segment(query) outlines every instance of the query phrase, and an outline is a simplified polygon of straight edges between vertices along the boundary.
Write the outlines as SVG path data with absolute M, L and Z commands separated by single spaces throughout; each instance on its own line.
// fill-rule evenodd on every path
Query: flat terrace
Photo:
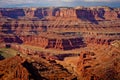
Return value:
M 44 37 L 50 39 L 66 39 L 75 38 L 79 38 L 83 36 L 79 34 L 68 33 L 70 34 L 66 34 L 62 33 L 64 34 L 55 33 L 51 32 L 52 33 L 48 32 L 43 32 L 45 33 L 40 33 L 38 36 Z
M 51 39 L 64 39 L 77 38 L 89 37 L 102 38 L 106 38 L 111 39 L 109 38 L 113 39 L 111 38 L 116 39 L 120 39 L 120 32 L 70 32 L 56 33 L 52 33 L 46 32 L 44 33 L 40 33 L 39 36 Z

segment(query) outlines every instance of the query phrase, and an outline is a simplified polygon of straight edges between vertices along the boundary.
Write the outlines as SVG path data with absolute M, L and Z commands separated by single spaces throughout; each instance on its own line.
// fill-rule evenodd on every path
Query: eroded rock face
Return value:
M 91 38 L 85 38 L 87 44 L 91 43 L 95 44 L 104 45 L 110 45 L 110 43 L 115 39 L 106 39 L 102 38 L 104 39 Z
M 0 12 L 0 17 L 2 17 L 2 12 Z
M 2 24 L 1 31 L 0 41 L 4 43 L 14 43 L 25 44 L 37 46 L 45 48 L 51 48 L 65 50 L 70 50 L 75 48 L 79 48 L 84 46 L 89 43 L 92 43 L 104 45 L 109 45 L 111 41 L 120 39 L 119 38 L 119 24 L 117 23 L 111 24 L 111 26 L 104 27 L 104 25 L 100 26 L 96 25 L 88 24 L 87 27 L 81 27 L 81 24 L 80 27 L 70 26 L 71 25 L 61 26 L 60 24 L 56 25 L 58 26 L 57 28 L 55 27 L 42 26 L 42 24 L 32 24 L 34 23 L 28 24 L 17 24 L 17 23 L 13 25 L 13 24 L 8 23 L 4 24 L 6 23 Z M 64 30 L 65 32 L 59 33 L 59 29 Z M 70 29 L 70 32 L 66 32 L 66 31 L 69 31 Z M 74 32 L 72 31 L 77 30 Z M 55 33 L 54 31 L 55 29 Z M 72 28 L 73 27 L 75 28 Z M 54 32 L 51 32 L 52 31 Z
M 82 38 L 72 38 L 66 39 L 62 38 L 64 39 L 60 38 L 61 39 L 57 38 L 51 38 L 47 37 L 49 38 L 42 36 L 27 36 L 29 37 L 23 36 L 25 37 L 21 37 L 21 38 L 24 43 L 25 44 L 34 45 L 35 46 L 39 46 L 43 48 L 51 48 L 64 50 L 68 50 L 76 48 L 80 48 L 84 43 L 82 40 Z
M 120 39 L 120 33 L 119 29 L 120 24 L 119 21 L 120 21 L 119 17 L 119 13 L 120 9 L 115 8 L 103 7 L 93 7 L 87 8 L 83 7 L 79 8 L 60 8 L 50 7 L 48 8 L 15 8 L 17 9 L 13 8 L 0 9 L 1 16 L 0 23 L 1 36 L 0 37 L 0 42 L 11 43 L 15 43 L 32 45 L 41 47 L 46 48 L 51 48 L 65 50 L 70 50 L 75 48 L 79 48 L 85 46 L 89 43 L 101 44 L 104 45 L 104 44 L 109 45 L 111 41 Z
M 72 17 L 74 17 L 72 18 L 77 17 L 76 10 L 72 8 L 61 8 L 58 12 L 57 10 L 55 15 L 58 17 L 66 17 L 67 18 Z
M 106 20 L 114 20 L 119 18 L 117 12 L 113 11 L 106 11 L 104 14 Z
M 1 60 L 0 63 L 0 79 L 5 80 L 5 79 L 9 80 L 7 79 L 11 80 L 15 79 L 22 80 L 23 79 L 24 80 L 28 80 L 29 78 L 29 74 L 27 70 L 25 70 L 27 69 L 23 67 L 22 64 L 24 61 L 25 60 L 20 57 L 16 56 L 16 57 L 9 59 Z
M 32 57 L 29 59 L 27 59 L 23 57 L 19 56 L 15 56 L 15 57 L 9 59 L 1 60 L 0 63 L 0 79 L 3 80 L 9 79 L 10 80 L 46 80 L 50 79 L 48 80 L 61 79 L 66 79 L 71 80 L 75 78 L 77 77 L 75 76 L 74 76 L 67 71 L 67 69 L 66 69 L 61 65 L 58 64 L 54 61 L 49 63 L 49 62 L 39 57 L 40 58 Z
M 120 76 L 118 67 L 119 69 L 120 65 L 119 62 L 120 56 L 120 52 L 119 48 L 112 47 L 108 46 L 110 47 L 108 48 L 104 46 L 101 46 L 100 48 L 100 45 L 98 49 L 96 45 L 96 49 L 95 47 L 89 51 L 85 51 L 80 53 L 80 56 L 78 64 L 78 74 L 82 76 L 83 77 L 79 79 L 85 80 L 83 79 L 88 80 L 101 80 L 99 79 L 107 80 L 105 79 L 109 80 L 114 79 L 112 80 L 116 79 L 114 80 L 119 80 Z
M 4 17 L 17 18 L 21 16 L 25 16 L 23 9 L 6 9 L 4 10 L 5 9 L 1 10 L 1 13 L 3 17 Z
M 0 8 L 0 47 L 10 46 L 12 48 L 19 51 L 23 55 L 32 56 L 39 56 L 39 59 L 37 59 L 29 58 L 34 60 L 29 62 L 18 56 L 13 58 L 1 61 L 0 62 L 0 79 L 5 79 L 9 80 L 18 79 L 28 80 L 28 77 L 31 73 L 31 69 L 35 72 L 31 74 L 35 75 L 37 71 L 38 75 L 34 78 L 32 78 L 36 80 L 35 78 L 40 78 L 37 80 L 43 79 L 48 79 L 52 80 L 56 79 L 61 79 L 76 80 L 75 76 L 71 76 L 72 74 L 67 71 L 63 66 L 59 65 L 54 62 L 55 60 L 59 59 L 64 60 L 64 58 L 69 56 L 73 56 L 74 52 L 76 50 L 80 52 L 81 51 L 79 60 L 76 68 L 76 65 L 72 65 L 71 69 L 72 71 L 76 71 L 75 75 L 77 75 L 79 80 L 101 80 L 99 79 L 108 80 L 115 80 L 120 79 L 119 73 L 120 73 L 119 69 L 120 67 L 120 61 L 119 57 L 120 57 L 119 45 L 115 45 L 120 42 L 115 41 L 120 40 L 120 9 L 115 9 L 107 7 L 93 7 L 87 8 L 83 7 L 71 8 L 56 8 L 52 7 L 48 8 L 25 8 L 17 9 L 13 8 L 5 9 Z M 65 50 L 69 50 L 73 52 L 72 54 L 70 54 L 56 55 L 52 54 L 52 51 L 48 52 L 42 51 L 43 48 L 48 51 L 53 49 L 60 50 L 64 50 L 66 52 Z M 41 61 L 40 57 L 44 58 L 49 61 L 53 61 L 53 62 L 49 63 L 50 62 L 41 62 Z M 42 50 L 38 51 L 36 49 L 32 49 L 35 45 Z M 31 46 L 31 48 L 24 46 L 26 45 Z M 69 60 L 73 63 L 75 61 Z M 70 66 L 69 64 L 68 62 L 68 66 Z M 30 67 L 27 66 L 29 65 Z
M 84 19 L 91 20 L 101 20 L 105 19 L 107 20 L 118 19 L 119 17 L 119 10 L 118 8 L 116 12 L 114 9 L 106 7 L 92 8 L 57 8 L 51 7 L 49 8 L 32 8 L 16 9 L 8 8 L 10 9 L 2 9 L 1 7 L 0 11 L 3 17 L 4 16 L 12 18 L 26 17 L 31 18 L 37 17 L 40 18 L 45 18 L 47 16 L 62 17 L 70 18 L 69 17 Z M 118 15 L 117 13 L 118 11 Z

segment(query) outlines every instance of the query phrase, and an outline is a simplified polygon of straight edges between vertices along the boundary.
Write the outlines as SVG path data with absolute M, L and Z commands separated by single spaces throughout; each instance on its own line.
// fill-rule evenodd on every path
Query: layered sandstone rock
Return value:
M 47 16 L 51 16 L 51 17 L 53 16 L 56 17 L 54 16 L 59 17 L 65 17 L 69 18 L 70 17 L 83 19 L 84 21 L 84 19 L 91 20 L 101 20 L 105 19 L 107 20 L 118 19 L 119 13 L 117 15 L 117 13 L 114 9 L 107 7 L 100 7 L 94 8 L 96 7 L 86 8 L 82 7 L 84 8 L 57 8 L 51 7 L 49 8 L 29 8 L 19 9 L 21 8 L 15 9 L 11 8 L 7 9 L 2 9 L 1 7 L 0 11 L 2 15 L 3 16 L 4 16 L 12 18 L 26 17 L 31 18 L 37 17 L 40 18 L 45 18 Z M 119 12 L 119 9 L 118 10 Z M 107 14 L 109 15 L 106 15 Z M 113 18 L 110 18 L 111 17 Z
M 36 8 L 24 8 L 24 13 L 27 18 L 34 18 L 35 14 L 35 12 Z
M 3 17 L 4 17 L 17 18 L 25 15 L 23 9 L 4 9 L 2 10 L 1 11 Z
M 98 80 L 100 79 L 107 80 L 105 79 L 109 80 L 114 79 L 112 80 L 116 79 L 114 80 L 119 80 L 120 76 L 118 67 L 119 69 L 120 65 L 119 62 L 120 56 L 120 52 L 119 48 L 116 48 L 111 46 L 111 48 L 109 45 L 109 48 L 104 46 L 99 47 L 101 46 L 98 47 L 98 49 L 96 44 L 96 47 L 91 48 L 89 51 L 87 51 L 81 52 L 78 64 L 78 70 L 77 68 L 78 72 L 77 70 L 78 75 L 83 76 L 79 79 L 84 80 Z
M 24 61 L 24 59 L 20 58 L 22 57 L 17 56 L 13 58 L 0 61 L 0 79 L 3 80 L 7 80 L 5 79 L 9 80 L 7 79 L 11 80 L 15 79 L 22 80 L 20 79 L 27 80 L 28 80 L 29 76 L 29 74 L 27 70 L 22 66 L 22 64 Z
M 90 43 L 102 44 L 106 44 L 109 45 L 111 41 L 120 39 L 120 33 L 119 24 L 120 26 L 119 19 L 119 9 L 115 9 L 107 7 L 93 7 L 87 8 L 83 7 L 79 8 L 59 8 L 51 7 L 49 8 L 22 8 L 24 9 L 16 8 L 17 9 L 10 8 L 2 9 L 1 7 L 0 11 L 2 15 L 2 17 L 0 20 L 0 34 L 1 32 L 0 41 L 3 42 L 8 43 L 12 43 L 27 44 L 41 47 L 46 48 L 52 48 L 57 49 L 68 50 L 76 48 L 80 48 L 83 45 Z
M 113 11 L 105 11 L 104 15 L 106 20 L 111 20 L 118 19 L 118 15 L 117 12 Z
M 82 38 L 71 38 L 73 37 L 69 38 L 62 38 L 61 36 L 61 39 L 59 35 L 54 35 L 54 37 L 53 38 L 49 37 L 46 37 L 50 35 L 49 34 L 47 35 L 46 33 L 47 36 L 42 35 L 40 36 L 27 36 L 29 37 L 25 36 L 21 37 L 21 39 L 24 43 L 25 44 L 34 45 L 35 46 L 39 46 L 43 48 L 51 48 L 64 50 L 68 50 L 81 47 L 84 43 L 82 40 Z M 56 36 L 58 37 L 55 37 Z
M 91 43 L 96 44 L 106 45 L 110 45 L 111 41 L 115 40 L 113 39 L 114 40 L 110 39 L 106 39 L 102 38 L 104 39 L 91 38 L 87 37 L 89 38 L 85 38 L 85 40 L 87 44 Z
M 3 80 L 9 79 L 10 80 L 30 80 L 28 79 L 33 80 L 45 80 L 43 79 L 47 80 L 50 79 L 48 80 L 61 79 L 66 79 L 70 80 L 76 78 L 76 76 L 74 76 L 67 71 L 67 69 L 66 69 L 61 65 L 57 64 L 54 60 L 52 63 L 52 61 L 50 62 L 46 61 L 46 60 L 39 57 L 33 57 L 35 56 L 29 57 L 26 61 L 27 56 L 26 58 L 20 56 L 16 56 L 14 57 L 9 59 L 1 60 L 0 63 L 0 79 Z
M 2 17 L 2 13 L 0 11 L 0 17 Z
M 55 16 L 56 15 L 58 17 L 69 17 L 67 18 L 72 17 L 74 17 L 72 18 L 77 17 L 76 10 L 72 8 L 60 8 L 60 10 L 56 12 Z
M 64 60 L 64 57 L 67 57 L 74 54 L 75 56 L 73 48 L 74 49 L 80 51 L 81 51 L 80 56 L 77 67 L 75 66 L 77 65 L 72 65 L 71 69 L 72 71 L 76 71 L 74 75 L 77 75 L 79 80 L 97 80 L 101 79 L 106 80 L 115 80 L 120 79 L 119 73 L 120 73 L 119 69 L 120 65 L 119 63 L 120 61 L 119 59 L 120 55 L 119 47 L 120 33 L 120 9 L 115 9 L 107 7 L 93 7 L 87 8 L 83 7 L 71 8 L 56 8 L 52 7 L 48 8 L 26 8 L 20 9 L 18 8 L 0 9 L 0 46 L 4 47 L 8 46 L 14 49 L 19 51 L 21 56 L 27 55 L 26 58 L 30 56 L 39 56 L 39 59 L 35 59 L 31 58 L 29 62 L 18 56 L 11 59 L 0 61 L 0 78 L 4 80 L 5 79 L 9 80 L 18 79 L 28 80 L 28 76 L 31 74 L 34 78 L 31 79 L 48 79 L 52 80 L 56 79 L 65 79 L 72 80 L 77 79 L 62 66 L 58 64 L 56 64 L 54 60 L 59 59 Z M 58 49 L 61 50 L 69 50 L 73 52 L 73 54 L 68 55 L 66 54 L 61 55 L 56 58 L 56 56 L 52 54 L 51 55 L 49 54 L 53 52 L 48 53 L 43 51 L 42 52 L 43 48 L 48 50 Z M 36 46 L 40 48 L 42 50 L 38 51 L 38 50 L 27 47 L 25 45 L 29 45 L 33 47 Z M 40 57 L 44 58 L 51 62 L 52 63 L 42 61 Z M 74 61 L 72 60 L 70 61 L 74 63 Z M 68 51 L 64 51 L 62 52 L 67 52 Z M 67 65 L 69 66 L 69 62 Z M 29 70 L 30 74 L 28 72 Z

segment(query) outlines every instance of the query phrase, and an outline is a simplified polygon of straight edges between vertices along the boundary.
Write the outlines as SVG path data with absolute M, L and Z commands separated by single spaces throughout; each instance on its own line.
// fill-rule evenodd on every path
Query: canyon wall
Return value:
M 87 8 L 83 7 L 67 8 L 62 7 L 60 8 L 51 7 L 47 8 L 48 7 L 44 8 L 0 8 L 0 42 L 3 43 L 8 43 L 6 44 L 12 43 L 25 44 L 37 46 L 45 48 L 51 48 L 65 50 L 69 50 L 86 46 L 90 43 L 100 44 L 105 45 L 103 44 L 109 45 L 111 41 L 120 39 L 120 25 L 119 21 L 120 21 L 119 17 L 120 13 L 120 10 L 116 8 L 102 7 L 91 7 Z
M 20 9 L 22 8 L 14 9 L 15 8 L 2 9 L 1 7 L 0 12 L 1 16 L 5 17 L 16 18 L 22 17 L 35 18 L 33 17 L 41 18 L 45 18 L 46 16 L 61 17 L 69 17 L 67 18 L 72 17 L 79 18 L 85 20 L 83 19 L 92 20 L 104 20 L 102 19 L 109 20 L 118 19 L 120 14 L 119 11 L 119 9 L 113 10 L 115 9 L 107 7 L 91 8 L 59 8 L 52 7 L 48 8 L 26 8 Z
M 90 48 L 92 49 L 84 51 L 80 53 L 80 55 L 77 65 L 77 70 L 76 70 L 79 76 L 81 76 L 83 77 L 79 79 L 86 80 L 98 80 L 102 79 L 105 80 L 109 80 L 113 79 L 114 80 L 114 79 L 118 80 L 120 78 L 119 74 L 120 76 L 119 69 L 120 65 L 119 62 L 120 54 L 119 56 L 120 50 L 119 51 L 120 47 L 118 46 L 115 47 L 111 45 L 111 47 L 109 44 L 109 47 L 105 46 L 95 45 L 97 46 L 92 46 L 93 44 L 90 46 L 88 47 L 92 47 Z M 120 45 L 117 43 L 116 43 L 116 45 Z M 117 42 L 119 41 L 115 41 Z
M 39 46 L 43 48 L 51 48 L 64 50 L 68 50 L 76 48 L 80 48 L 84 43 L 82 40 L 82 38 L 73 38 L 65 39 L 59 38 L 61 39 L 57 38 L 52 38 L 54 39 L 44 37 L 42 36 L 35 36 L 37 37 L 33 36 L 28 36 L 30 37 L 22 37 L 21 39 L 23 40 L 24 44 L 34 45 L 35 46 Z
M 117 46 L 115 41 L 119 41 L 120 39 L 120 9 L 118 8 L 102 7 L 91 7 L 87 8 L 83 7 L 67 8 L 63 7 L 59 8 L 51 7 L 47 7 L 45 8 L 0 8 L 0 47 L 13 48 L 23 54 L 21 54 L 17 53 L 20 55 L 12 59 L 9 60 L 13 62 L 7 63 L 11 65 L 9 65 L 5 67 L 4 72 L 3 70 L 5 63 L 10 61 L 6 60 L 3 64 L 1 61 L 0 69 L 1 68 L 0 72 L 4 73 L 5 72 L 5 74 L 0 74 L 1 79 L 5 79 L 3 78 L 9 79 L 9 77 L 5 71 L 7 71 L 13 74 L 15 77 L 11 78 L 12 79 L 16 78 L 16 76 L 20 79 L 25 78 L 23 79 L 28 79 L 28 70 L 26 70 L 27 64 L 25 67 L 25 60 L 22 60 L 21 56 L 27 55 L 27 57 L 35 55 L 40 57 L 44 58 L 49 61 L 49 60 L 53 61 L 58 59 L 64 61 L 64 57 L 69 57 L 69 52 L 70 50 L 70 55 L 76 55 L 73 53 L 81 54 L 76 56 L 80 59 L 78 59 L 78 63 L 76 60 L 77 65 L 75 65 L 75 71 L 77 72 L 74 74 L 81 78 L 77 80 L 101 80 L 99 79 L 106 80 L 115 80 L 120 79 L 119 75 L 120 71 L 119 72 L 120 54 L 120 50 Z M 51 75 L 53 73 L 52 69 L 54 70 L 52 64 L 51 68 L 47 67 L 44 69 L 49 69 L 47 73 L 46 70 L 44 75 L 46 78 L 46 73 L 47 75 L 49 71 Z M 16 68 L 15 67 L 14 72 L 8 71 L 7 68 L 11 68 L 10 71 L 12 68 L 11 63 L 15 64 Z M 62 52 L 62 50 L 68 54 L 64 54 L 60 55 Z M 68 64 L 68 66 L 72 66 L 71 68 L 73 71 L 74 66 Z M 14 60 L 17 60 L 18 57 L 18 63 L 14 63 Z M 63 68 L 59 68 L 62 72 L 64 70 Z M 26 77 L 23 72 L 27 73 Z M 56 69 L 54 77 L 57 79 L 55 76 L 56 74 Z M 47 78 L 51 77 L 48 74 Z M 67 80 L 72 80 L 72 78 L 71 78 Z M 60 75 L 62 75 L 63 76 L 64 75 L 60 73 Z M 56 50 L 57 52 L 53 51 Z M 37 68 L 40 69 L 40 67 Z M 35 48 L 37 47 L 38 49 Z M 65 79 L 67 78 L 62 78 Z

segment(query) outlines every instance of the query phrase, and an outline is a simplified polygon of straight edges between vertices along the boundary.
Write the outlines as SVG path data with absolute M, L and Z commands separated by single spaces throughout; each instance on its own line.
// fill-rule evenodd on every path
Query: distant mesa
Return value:
M 1 29 L 0 36 L 0 42 L 8 44 L 14 43 L 23 44 L 27 44 L 42 47 L 46 49 L 47 48 L 51 48 L 63 50 L 69 50 L 77 48 L 80 48 L 88 44 L 89 43 L 93 43 L 105 45 L 109 45 L 111 41 L 118 40 L 120 35 L 120 28 L 119 30 L 120 22 L 119 24 L 120 18 L 120 9 L 118 8 L 112 8 L 104 6 L 90 7 L 77 6 L 77 7 L 54 7 L 34 8 L 0 8 L 0 31 Z
M 120 80 L 120 8 L 111 8 L 106 6 L 88 7 L 78 6 L 76 7 L 57 7 L 25 8 L 0 8 L 0 48 L 7 49 L 11 48 L 18 51 L 17 56 L 7 59 L 3 59 L 5 58 L 0 54 L 0 79 L 12 80 L 16 79 L 25 80 L 78 80 Z
M 16 19 L 21 17 L 25 17 L 32 18 L 36 17 L 42 19 L 40 18 L 45 18 L 46 16 L 57 17 L 74 17 L 79 18 L 83 20 L 86 19 L 84 20 L 88 20 L 92 21 L 94 18 L 94 20 L 98 20 L 101 19 L 102 16 L 105 20 L 111 20 L 110 16 L 111 17 L 113 18 L 111 19 L 118 19 L 120 14 L 119 15 L 119 10 L 116 11 L 116 8 L 112 8 L 104 6 L 90 7 L 76 6 L 78 7 L 72 7 L 74 8 L 70 7 L 71 8 L 67 7 L 59 8 L 60 7 L 56 8 L 58 7 L 39 8 L 1 8 L 0 11 L 0 16 L 3 17 L 1 16 L 5 17 L 14 18 Z M 108 16 L 107 16 L 104 14 L 108 14 Z

